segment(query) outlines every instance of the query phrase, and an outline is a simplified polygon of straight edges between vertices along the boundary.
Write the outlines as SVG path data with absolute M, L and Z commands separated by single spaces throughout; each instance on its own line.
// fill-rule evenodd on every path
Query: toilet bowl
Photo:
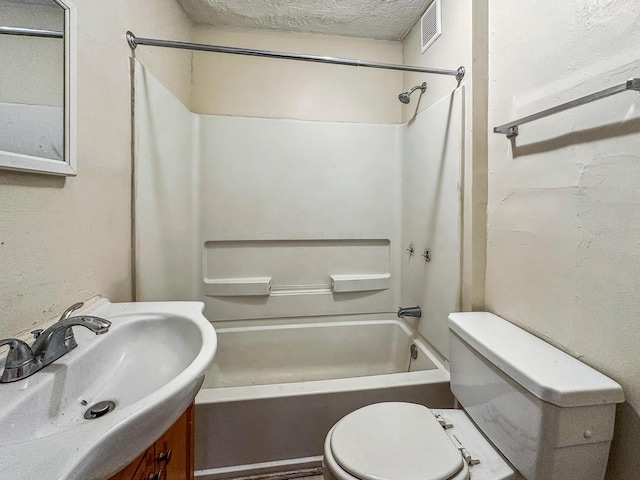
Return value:
M 343 417 L 328 433 L 324 443 L 323 472 L 324 480 L 603 480 L 613 431 L 616 404 L 624 400 L 623 390 L 617 383 L 579 361 L 501 318 L 486 312 L 454 313 L 449 316 L 450 340 L 451 390 L 465 410 L 431 410 L 422 405 L 398 402 L 379 403 L 363 407 Z
M 469 480 L 523 480 L 516 470 L 503 459 L 461 410 L 429 409 L 421 405 L 397 402 L 372 404 L 355 411 L 341 419 L 331 430 L 325 439 L 323 463 L 324 480 Z

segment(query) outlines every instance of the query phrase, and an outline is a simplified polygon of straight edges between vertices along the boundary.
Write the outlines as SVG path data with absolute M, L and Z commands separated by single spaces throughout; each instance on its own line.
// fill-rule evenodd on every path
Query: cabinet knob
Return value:
M 162 480 L 162 471 L 158 471 L 157 473 L 150 473 L 148 477 L 147 476 L 147 480 Z
M 169 449 L 166 453 L 164 452 L 159 454 L 157 460 L 159 463 L 164 462 L 168 464 L 171 460 L 172 454 L 172 449 Z

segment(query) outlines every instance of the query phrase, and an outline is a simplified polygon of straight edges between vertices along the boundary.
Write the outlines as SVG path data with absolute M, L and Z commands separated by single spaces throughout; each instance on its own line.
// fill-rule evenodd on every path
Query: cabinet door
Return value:
M 140 467 L 132 478 L 131 480 L 164 480 L 164 477 L 161 466 L 157 465 L 154 447 L 153 445 L 147 450 Z
M 192 404 L 187 410 L 169 429 L 163 436 L 147 449 L 148 450 L 123 470 L 108 480 L 193 480 L 194 470 L 194 409 Z
M 150 458 L 154 458 L 153 454 L 154 450 L 152 446 L 124 469 L 109 479 L 110 480 L 137 480 L 143 477 L 144 473 L 147 469 Z
M 156 460 L 158 465 L 162 467 L 163 473 L 163 480 L 193 480 L 193 420 L 194 410 L 192 405 L 186 411 L 155 444 Z

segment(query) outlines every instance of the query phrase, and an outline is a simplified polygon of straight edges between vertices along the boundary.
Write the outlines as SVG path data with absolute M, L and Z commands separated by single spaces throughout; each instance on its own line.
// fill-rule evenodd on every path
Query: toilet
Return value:
M 462 409 L 430 409 L 418 404 L 395 402 L 373 404 L 354 411 L 339 420 L 328 433 L 324 443 L 323 472 L 325 480 L 598 480 L 604 478 L 613 430 L 616 404 L 624 401 L 623 391 L 619 384 L 574 358 L 496 315 L 485 312 L 451 313 L 449 323 L 451 390 Z

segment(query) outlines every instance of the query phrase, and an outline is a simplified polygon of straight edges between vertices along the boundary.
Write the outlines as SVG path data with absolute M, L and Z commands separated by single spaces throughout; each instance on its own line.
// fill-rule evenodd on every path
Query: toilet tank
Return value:
M 614 426 L 615 404 L 624 401 L 623 391 L 619 384 L 576 359 L 496 315 L 485 312 L 453 313 L 449 316 L 451 383 L 452 392 L 471 418 L 489 439 L 527 480 L 603 480 Z

